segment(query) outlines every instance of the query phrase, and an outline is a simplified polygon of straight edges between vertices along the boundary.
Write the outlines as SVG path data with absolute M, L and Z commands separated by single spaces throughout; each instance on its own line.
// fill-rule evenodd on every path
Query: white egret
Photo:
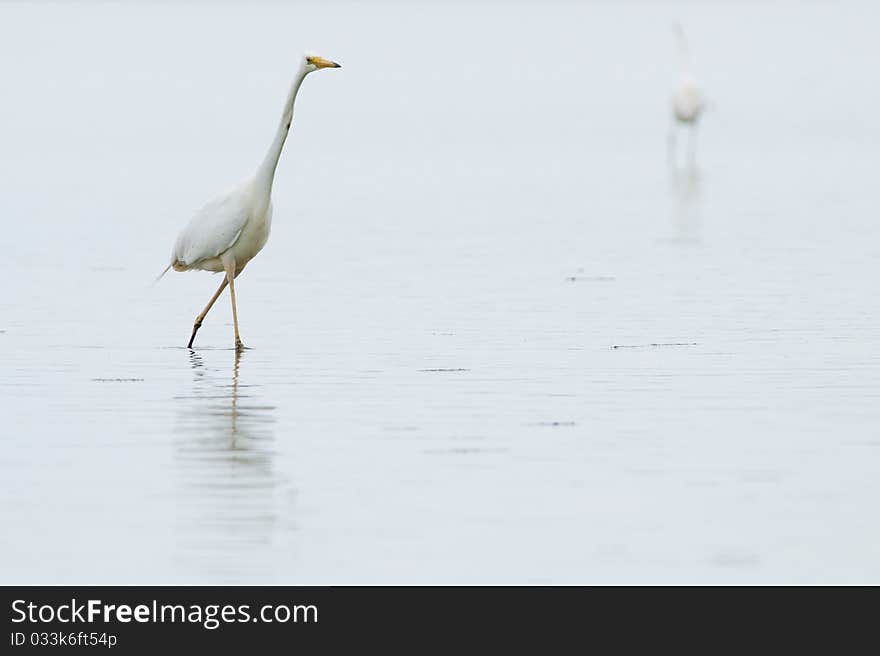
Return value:
M 676 37 L 680 62 L 680 76 L 672 95 L 672 107 L 673 123 L 670 129 L 668 146 L 670 161 L 674 163 L 675 157 L 676 134 L 679 127 L 689 128 L 689 148 L 691 163 L 695 162 L 696 146 L 696 134 L 698 122 L 706 106 L 703 90 L 691 72 L 690 59 L 688 45 L 682 28 L 676 24 L 674 30 Z
M 275 136 L 264 159 L 255 174 L 245 179 L 226 192 L 214 198 L 198 211 L 179 235 L 174 245 L 170 264 L 160 276 L 172 268 L 176 271 L 202 270 L 225 273 L 223 281 L 202 312 L 196 318 L 187 348 L 192 348 L 193 341 L 206 316 L 227 285 L 230 289 L 236 350 L 243 348 L 238 326 L 234 280 L 249 262 L 264 246 L 269 236 L 272 214 L 271 193 L 276 167 L 291 124 L 295 99 L 303 81 L 310 72 L 325 68 L 340 68 L 339 64 L 313 54 L 306 54 L 291 86 Z

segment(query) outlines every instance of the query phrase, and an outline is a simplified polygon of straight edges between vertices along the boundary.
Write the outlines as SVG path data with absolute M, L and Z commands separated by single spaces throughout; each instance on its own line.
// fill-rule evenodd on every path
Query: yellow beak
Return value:
M 308 58 L 308 62 L 318 68 L 340 68 L 341 65 L 337 63 L 323 58 L 318 56 L 313 56 Z

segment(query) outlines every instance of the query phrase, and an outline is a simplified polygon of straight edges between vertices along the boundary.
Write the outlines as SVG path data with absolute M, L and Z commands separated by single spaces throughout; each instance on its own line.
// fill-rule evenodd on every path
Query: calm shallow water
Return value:
M 181 582 L 877 582 L 880 575 L 875 503 L 880 493 L 880 351 L 875 283 L 880 256 L 876 207 L 879 90 L 872 84 L 873 5 L 623 5 L 313 6 L 108 5 L 0 4 L 0 72 L 9 102 L 0 126 L 5 285 L 0 306 L 0 477 L 4 482 L 0 567 L 2 582 L 176 583 Z M 177 232 L 200 203 L 254 168 L 268 145 L 300 50 L 314 47 L 345 67 L 308 78 L 277 176 L 273 238 L 236 284 L 245 353 L 235 356 L 227 295 L 206 319 L 193 352 L 184 348 L 192 321 L 220 281 L 207 274 L 171 274 L 153 287 Z M 666 97 L 674 76 L 670 23 L 679 18 L 689 31 L 697 70 L 717 108 L 703 124 L 698 168 L 671 172 L 665 166 Z

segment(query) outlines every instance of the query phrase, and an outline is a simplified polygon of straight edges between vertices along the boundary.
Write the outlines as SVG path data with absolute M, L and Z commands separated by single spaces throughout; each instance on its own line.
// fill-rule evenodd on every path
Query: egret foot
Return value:
M 240 339 L 237 339 L 235 343 L 235 350 L 239 352 L 246 349 L 246 348 Z
M 186 347 L 191 349 L 195 338 L 196 334 L 201 326 L 201 321 L 197 320 L 193 327 L 193 330 L 189 341 Z

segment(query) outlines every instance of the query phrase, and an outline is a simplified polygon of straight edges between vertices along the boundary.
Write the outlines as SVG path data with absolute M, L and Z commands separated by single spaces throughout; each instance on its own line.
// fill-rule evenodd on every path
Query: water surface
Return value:
M 877 582 L 880 575 L 875 501 L 880 497 L 880 346 L 875 284 L 880 255 L 875 188 L 880 92 L 873 79 L 875 6 L 823 4 L 624 4 L 310 5 L 6 3 L 0 5 L 0 74 L 7 98 L 0 127 L 4 258 L 0 259 L 0 479 L 0 579 L 7 583 Z M 208 273 L 171 274 L 154 286 L 178 230 L 201 203 L 256 167 L 269 143 L 299 52 L 312 47 L 344 64 L 306 80 L 275 185 L 275 223 L 269 244 L 237 282 L 242 338 L 251 349 L 235 355 L 228 295 L 210 313 L 192 351 L 184 348 L 194 319 L 219 282 Z M 702 125 L 697 165 L 666 167 L 667 96 L 675 75 L 670 23 L 680 19 L 690 35 L 696 68 L 716 106 Z

